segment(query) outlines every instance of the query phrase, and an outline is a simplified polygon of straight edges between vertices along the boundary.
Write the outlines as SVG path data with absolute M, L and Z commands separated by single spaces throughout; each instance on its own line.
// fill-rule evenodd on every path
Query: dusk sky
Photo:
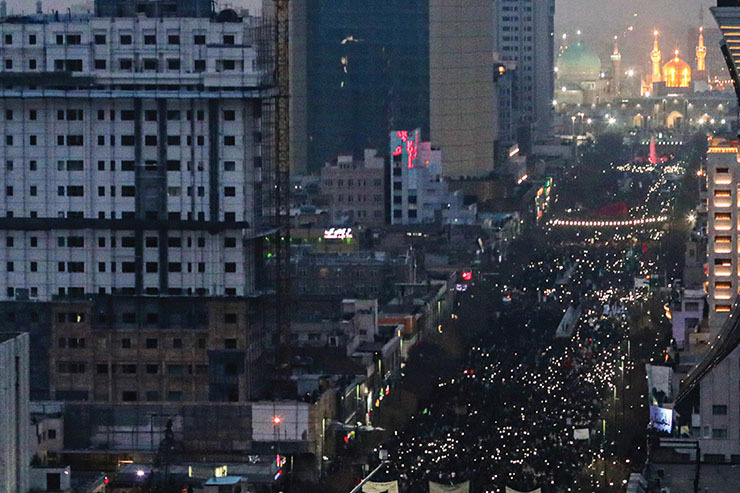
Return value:
M 625 27 L 631 23 L 638 27 L 649 29 L 655 24 L 677 24 L 698 22 L 700 3 L 707 7 L 717 2 L 709 0 L 557 0 L 556 8 L 557 14 L 557 30 L 581 28 L 586 35 L 602 33 L 605 26 L 613 30 L 620 25 Z M 10 11 L 18 13 L 23 9 L 28 13 L 35 9 L 35 0 L 6 0 Z M 65 9 L 69 6 L 83 4 L 85 0 L 45 0 L 44 9 Z M 220 0 L 217 4 L 243 6 L 254 10 L 262 0 L 232 0 L 227 2 Z M 713 22 L 706 12 L 705 22 Z M 634 17 L 635 12 L 638 16 Z
M 556 0 L 556 30 L 558 36 L 564 32 L 575 33 L 579 28 L 583 33 L 583 39 L 604 58 L 610 53 L 613 35 L 620 35 L 620 46 L 625 56 L 625 63 L 630 63 L 628 59 L 642 60 L 646 42 L 650 44 L 650 34 L 655 27 L 661 30 L 661 45 L 665 52 L 670 52 L 677 43 L 684 50 L 693 50 L 693 46 L 688 46 L 686 35 L 688 27 L 699 26 L 700 5 L 705 6 L 704 25 L 714 28 L 714 21 L 708 11 L 708 7 L 717 4 L 715 0 Z M 32 12 L 35 7 L 35 0 L 6 0 L 11 13 Z M 216 2 L 221 6 L 247 7 L 254 13 L 258 12 L 262 0 L 232 0 Z M 72 5 L 85 4 L 86 0 L 44 0 L 44 10 L 58 9 L 63 10 Z M 629 25 L 634 27 L 633 31 L 626 31 Z

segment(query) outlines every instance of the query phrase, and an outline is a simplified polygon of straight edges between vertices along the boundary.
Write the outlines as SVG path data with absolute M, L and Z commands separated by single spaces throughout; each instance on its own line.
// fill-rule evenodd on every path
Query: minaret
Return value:
M 659 33 L 656 29 L 653 34 L 654 36 L 654 45 L 652 53 L 651 51 L 652 73 L 652 82 L 653 84 L 661 81 L 661 65 L 662 57 L 661 52 L 659 48 Z
M 614 36 L 614 51 L 611 57 L 613 73 L 614 94 L 618 96 L 621 92 L 621 80 L 622 76 L 621 69 L 621 55 L 619 51 L 618 44 L 618 36 Z
M 707 49 L 704 44 L 703 27 L 701 27 L 699 33 L 699 43 L 696 49 L 697 71 L 697 79 L 705 79 L 706 73 L 706 63 Z

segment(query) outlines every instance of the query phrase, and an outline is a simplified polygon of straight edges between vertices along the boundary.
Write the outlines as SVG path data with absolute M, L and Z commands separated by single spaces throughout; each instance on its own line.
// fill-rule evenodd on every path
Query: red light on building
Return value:
M 472 271 L 464 271 L 462 274 L 462 279 L 466 281 L 470 281 L 472 278 Z
M 276 425 L 280 425 L 282 421 L 282 418 L 279 416 L 274 416 L 272 420 L 273 424 Z

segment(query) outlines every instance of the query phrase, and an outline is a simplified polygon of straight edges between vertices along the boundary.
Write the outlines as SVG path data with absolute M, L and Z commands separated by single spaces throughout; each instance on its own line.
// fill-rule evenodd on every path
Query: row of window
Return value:
M 351 203 L 355 201 L 359 203 L 368 202 L 368 195 L 363 194 L 359 194 L 356 196 L 348 194 L 346 197 L 346 202 Z M 377 194 L 373 196 L 373 201 L 376 203 L 383 203 L 383 196 Z M 345 201 L 345 195 L 339 194 L 335 196 L 335 201 L 341 203 Z
M 165 115 L 161 115 L 161 119 L 166 119 L 168 121 L 180 121 L 184 112 L 187 121 L 192 121 L 194 114 L 197 121 L 204 121 L 205 117 L 205 111 L 203 110 L 181 112 L 180 110 L 168 110 Z M 57 111 L 57 120 L 62 121 L 84 121 L 84 109 L 61 109 Z M 106 115 L 109 121 L 116 121 L 116 110 L 110 110 L 106 113 L 106 110 L 97 110 L 97 121 L 106 121 Z M 160 120 L 160 116 L 158 110 L 144 110 L 143 115 L 145 121 L 156 122 Z M 135 114 L 134 110 L 118 110 L 120 121 L 135 121 Z M 236 110 L 224 110 L 222 113 L 224 121 L 236 121 Z M 35 122 L 38 118 L 38 110 L 34 109 L 30 109 L 28 113 L 28 119 Z M 6 109 L 5 114 L 6 121 L 14 121 L 15 113 L 13 109 Z
M 57 171 L 84 171 L 84 160 L 57 160 Z M 167 171 L 182 171 L 183 162 L 176 160 L 166 160 L 166 167 Z M 120 171 L 135 171 L 135 160 L 122 160 L 120 163 Z M 223 171 L 227 172 L 236 171 L 236 161 L 223 161 Z M 157 169 L 158 165 L 157 161 L 151 160 L 147 160 L 144 164 L 146 171 L 153 171 Z M 5 165 L 6 172 L 15 170 L 15 160 L 6 160 Z M 32 171 L 38 171 L 38 160 L 29 160 L 29 169 Z M 97 171 L 106 171 L 106 161 L 101 160 L 97 162 Z M 116 171 L 116 161 L 112 159 L 109 163 L 109 171 Z M 187 171 L 192 171 L 196 168 L 191 161 L 187 161 L 186 164 Z M 255 167 L 261 167 L 262 162 L 261 157 L 255 157 L 254 160 Z M 197 171 L 203 171 L 205 169 L 203 161 L 199 161 L 197 165 Z
M 195 272 L 202 273 L 206 273 L 206 266 L 205 262 L 199 262 L 195 263 L 195 270 L 192 262 L 168 262 L 167 267 L 167 272 L 174 273 L 186 272 L 191 273 Z M 97 272 L 101 273 L 105 273 L 108 265 L 109 272 L 115 273 L 118 269 L 117 265 L 120 263 L 120 272 L 125 273 L 136 273 L 136 262 L 110 262 L 109 264 L 102 262 L 97 262 Z M 71 262 L 57 262 L 57 272 L 82 273 L 86 272 L 85 262 L 69 261 Z M 158 262 L 145 262 L 144 267 L 144 271 L 148 273 L 158 273 L 160 268 Z M 237 273 L 237 264 L 234 262 L 224 262 L 224 273 Z M 33 261 L 29 263 L 29 272 L 38 272 L 39 263 Z M 10 261 L 6 263 L 6 272 L 15 272 L 15 266 L 16 262 Z
M 150 71 L 160 71 L 161 68 L 158 59 L 143 59 L 136 68 L 133 58 L 120 58 L 118 61 L 118 70 L 125 71 L 137 70 Z M 54 59 L 54 71 L 83 72 L 83 63 L 81 59 Z M 226 59 L 216 59 L 215 69 L 217 72 L 228 71 L 241 71 L 245 68 L 243 60 Z M 169 58 L 165 60 L 166 70 L 176 71 L 180 71 L 182 67 L 181 59 L 177 58 Z M 206 72 L 208 62 L 204 59 L 197 59 L 193 61 L 193 72 L 198 73 Z M 108 61 L 105 59 L 95 59 L 93 65 L 95 70 L 108 70 Z M 35 70 L 39 69 L 38 60 L 33 57 L 27 60 L 29 70 Z M 11 57 L 4 60 L 4 66 L 5 70 L 14 70 L 14 61 Z
M 84 186 L 57 186 L 57 196 L 62 197 L 85 197 Z M 120 186 L 120 197 L 135 197 L 135 186 L 124 186 Z M 226 197 L 236 197 L 236 187 L 229 186 L 223 188 L 223 195 Z M 171 197 L 177 197 L 181 195 L 181 187 L 174 187 L 167 187 L 167 194 Z M 106 197 L 106 187 L 102 186 L 97 186 L 97 197 Z M 29 189 L 30 196 L 38 196 L 38 186 L 32 185 Z M 6 196 L 10 197 L 14 196 L 14 186 L 6 186 Z M 197 192 L 197 196 L 201 197 L 205 196 L 205 187 L 199 186 L 195 189 Z M 109 186 L 109 197 L 116 197 L 116 186 Z M 187 197 L 193 197 L 194 187 L 189 185 L 186 189 Z M 358 202 L 363 201 L 360 200 L 358 195 Z M 353 201 L 350 198 L 349 202 Z
M 57 247 L 84 248 L 85 244 L 83 236 L 58 236 L 57 241 Z M 195 238 L 195 243 L 192 237 L 188 237 L 184 240 L 187 247 L 193 247 L 194 243 L 199 248 L 205 248 L 206 244 L 206 239 L 202 237 Z M 105 237 L 98 237 L 98 247 L 104 248 L 108 245 L 113 248 L 117 247 L 117 237 L 111 237 L 108 244 Z M 135 248 L 135 236 L 126 236 L 121 238 L 120 246 L 124 248 Z M 179 237 L 167 237 L 167 246 L 173 248 L 179 248 L 183 246 L 183 238 Z M 158 247 L 159 242 L 159 238 L 155 236 L 147 236 L 145 239 L 145 247 L 153 248 Z M 224 248 L 234 248 L 238 245 L 236 237 L 224 237 Z M 11 248 L 15 246 L 15 237 L 11 236 L 6 236 L 6 247 Z M 32 248 L 38 247 L 38 237 L 33 236 L 29 238 L 29 243 Z
M 57 138 L 57 145 L 62 146 L 84 146 L 84 140 L 83 135 L 59 135 Z M 119 135 L 119 141 L 121 146 L 135 146 L 135 135 Z M 144 135 L 144 146 L 158 146 L 158 135 Z M 171 135 L 166 138 L 167 145 L 177 146 L 181 145 L 181 136 L 177 135 Z M 223 146 L 236 146 L 236 136 L 232 135 L 227 135 L 223 137 Z M 37 135 L 29 135 L 28 146 L 37 146 L 39 141 Z M 13 135 L 6 135 L 6 146 L 13 146 L 16 141 Z M 104 135 L 97 135 L 97 145 L 106 145 L 106 140 Z M 198 146 L 205 146 L 205 136 L 199 135 L 196 140 Z M 116 145 L 116 135 L 109 135 L 109 143 L 112 147 Z M 189 135 L 186 138 L 186 145 L 193 146 L 193 136 Z
M 209 288 L 176 288 L 170 287 L 164 292 L 160 293 L 160 289 L 156 287 L 144 287 L 144 294 L 153 296 L 164 294 L 171 296 L 196 296 L 201 297 L 211 295 Z M 21 296 L 34 298 L 38 297 L 38 287 L 31 286 L 30 289 L 10 287 L 6 287 L 6 296 L 12 299 L 17 296 Z M 136 294 L 135 287 L 113 287 L 109 290 L 105 287 L 99 287 L 97 293 L 102 295 L 109 294 L 117 295 L 132 296 Z M 85 288 L 81 287 L 57 287 L 57 295 L 61 297 L 70 297 L 79 298 L 86 295 Z M 224 288 L 224 295 L 228 297 L 237 296 L 237 288 L 227 288 Z M 10 320 L 15 320 L 15 314 L 11 311 L 8 315 Z M 32 312 L 32 321 L 37 321 L 38 315 Z
M 181 211 L 167 212 L 167 219 L 171 221 L 179 221 L 185 218 L 189 221 L 194 220 L 205 221 L 205 211 L 197 212 L 197 215 L 190 211 L 186 213 L 183 218 Z M 132 220 L 136 219 L 136 215 L 134 211 L 122 211 L 117 214 L 116 211 L 110 211 L 110 219 L 115 219 Z M 83 211 L 57 211 L 57 218 L 83 219 L 85 216 Z M 145 220 L 159 220 L 159 214 L 155 211 L 145 211 Z M 236 216 L 235 212 L 224 212 L 224 222 L 236 222 Z M 39 217 L 37 211 L 31 210 L 28 216 L 33 219 Z M 97 219 L 106 219 L 106 212 L 99 210 Z M 6 218 L 12 218 L 16 217 L 14 211 L 6 211 Z
M 347 179 L 346 182 L 347 187 L 352 187 L 356 185 L 359 187 L 364 187 L 368 186 L 367 180 L 359 180 Z M 372 179 L 372 186 L 378 187 L 383 185 L 382 179 Z M 327 179 L 323 181 L 325 185 L 330 187 L 334 185 L 334 179 Z M 342 187 L 346 184 L 344 179 L 337 179 L 336 182 L 337 187 Z
M 63 33 L 56 33 L 54 36 L 55 44 L 60 45 L 82 45 L 82 33 L 76 33 L 71 34 Z M 168 33 L 166 36 L 166 44 L 176 46 L 181 44 L 181 37 L 179 33 Z M 236 44 L 236 34 L 223 34 L 220 39 L 220 43 L 228 46 Z M 118 39 L 120 45 L 132 45 L 134 40 L 133 35 L 126 33 L 120 33 Z M 157 35 L 153 33 L 143 34 L 142 40 L 144 45 L 157 45 Z M 108 38 L 107 34 L 99 33 L 93 35 L 93 41 L 95 45 L 104 45 L 108 44 Z M 206 45 L 206 34 L 199 33 L 193 34 L 192 41 L 192 45 Z M 5 34 L 3 39 L 6 46 L 12 46 L 14 42 L 14 34 Z M 38 41 L 38 34 L 29 34 L 27 40 L 28 45 L 37 45 Z

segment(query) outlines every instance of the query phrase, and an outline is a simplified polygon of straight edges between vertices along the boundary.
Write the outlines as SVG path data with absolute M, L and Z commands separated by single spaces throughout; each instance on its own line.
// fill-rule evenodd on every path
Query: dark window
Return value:
M 97 70 L 105 70 L 107 67 L 107 61 L 104 59 L 95 59 L 94 62 L 94 68 Z
M 179 35 L 168 35 L 168 44 L 175 45 L 179 45 L 180 43 L 180 39 Z
M 120 44 L 123 45 L 128 45 L 132 44 L 132 36 L 127 34 L 123 35 L 120 35 Z
M 715 415 L 727 415 L 727 409 L 728 409 L 727 405 L 713 405 L 712 408 L 712 414 Z
M 135 186 L 122 186 L 121 189 L 121 196 L 126 197 L 134 197 L 135 195 Z
M 228 313 L 224 314 L 224 323 L 229 324 L 236 324 L 237 322 L 237 315 L 234 313 Z
M 147 45 L 155 45 L 156 43 L 156 35 L 144 35 L 144 44 Z
M 224 345 L 225 349 L 237 349 L 237 340 L 234 338 L 228 338 L 224 340 Z
M 235 273 L 236 271 L 236 263 L 230 262 L 226 262 L 224 268 L 225 272 L 230 273 Z
M 197 72 L 204 72 L 206 69 L 206 60 L 200 59 L 196 59 L 194 62 L 194 71 Z
M 138 400 L 137 397 L 137 392 L 135 391 L 123 391 L 122 394 L 122 401 L 127 402 L 133 402 Z
M 104 34 L 96 34 L 94 37 L 94 43 L 97 45 L 102 45 L 106 44 L 106 35 Z
M 125 273 L 134 273 L 135 271 L 135 262 L 122 262 L 122 272 Z
M 149 349 L 156 349 L 158 346 L 158 339 L 154 338 L 147 338 L 145 342 L 146 348 Z
M 133 60 L 128 58 L 124 58 L 119 60 L 119 66 L 120 70 L 131 70 L 133 66 Z
M 202 45 L 206 44 L 206 36 L 204 35 L 194 35 L 194 44 L 197 45 Z
M 179 349 L 183 347 L 183 343 L 181 338 L 174 338 L 173 341 L 173 348 Z
M 180 59 L 168 59 L 167 62 L 167 66 L 168 70 L 179 70 L 180 68 Z

